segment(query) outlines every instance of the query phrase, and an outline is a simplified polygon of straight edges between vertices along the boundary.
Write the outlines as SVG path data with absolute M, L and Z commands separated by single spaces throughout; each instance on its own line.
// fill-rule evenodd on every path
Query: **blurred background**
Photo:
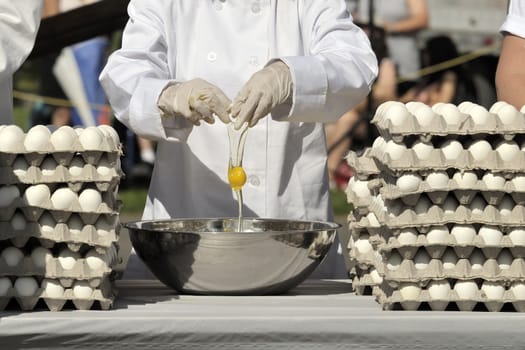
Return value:
M 508 0 L 347 0 L 347 6 L 357 24 L 367 31 L 380 62 L 380 73 L 370 97 L 357 108 L 345 114 L 336 124 L 326 125 L 327 144 L 329 152 L 328 166 L 331 180 L 334 210 L 337 215 L 347 215 L 349 210 L 344 191 L 351 173 L 343 159 L 349 149 L 357 150 L 370 144 L 375 137 L 374 131 L 367 125 L 379 103 L 389 100 L 421 101 L 431 105 L 439 102 L 459 104 L 464 101 L 471 101 L 489 108 L 496 100 L 494 79 L 501 41 L 499 29 L 507 14 Z M 150 141 L 136 137 L 113 117 L 97 78 L 108 56 L 120 46 L 122 30 L 127 19 L 126 8 L 128 0 L 44 0 L 43 21 L 32 56 L 15 75 L 15 122 L 25 130 L 37 124 L 83 126 L 109 124 L 117 129 L 124 147 L 123 167 L 126 174 L 120 193 L 123 204 L 123 216 L 139 217 L 143 208 L 150 176 L 155 158 L 155 145 Z

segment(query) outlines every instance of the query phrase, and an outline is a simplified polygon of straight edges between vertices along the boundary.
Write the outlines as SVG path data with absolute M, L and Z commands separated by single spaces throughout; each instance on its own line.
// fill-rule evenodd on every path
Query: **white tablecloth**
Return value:
M 120 294 L 113 311 L 91 311 L 35 312 L 31 313 L 9 312 L 0 313 L 0 349 L 58 349 L 62 348 L 89 349 L 201 349 L 391 349 L 525 349 L 525 314 L 509 313 L 414 312 L 382 311 L 372 297 L 360 297 L 353 295 L 348 281 L 319 281 L 309 280 L 287 295 L 255 297 L 180 296 L 156 282 L 134 281 L 120 281 Z

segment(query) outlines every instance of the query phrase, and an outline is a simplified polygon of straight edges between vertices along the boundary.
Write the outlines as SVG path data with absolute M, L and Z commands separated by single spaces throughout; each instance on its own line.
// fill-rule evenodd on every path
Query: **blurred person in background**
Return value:
M 32 0 L 0 0 L 0 124 L 13 124 L 12 75 L 23 63 L 33 48 L 35 38 L 39 27 L 42 5 L 42 1 Z
M 501 28 L 501 31 L 504 36 L 502 50 L 498 66 L 496 77 L 496 83 L 498 99 L 510 103 L 520 110 L 525 104 L 525 8 L 525 0 L 511 0 L 510 3 L 508 16 Z
M 333 220 L 326 170 L 326 148 L 322 122 L 334 121 L 364 98 L 377 72 L 377 62 L 366 36 L 350 19 L 343 0 L 313 1 L 309 0 L 250 2 L 235 0 L 197 2 L 193 0 L 168 1 L 132 0 L 128 10 L 130 18 L 124 33 L 122 48 L 110 57 L 101 79 L 117 118 L 138 134 L 158 141 L 157 156 L 143 219 L 154 219 L 208 217 L 234 217 L 238 215 L 235 199 L 227 178 L 229 146 L 226 122 L 230 123 L 230 110 L 236 128 L 246 122 L 250 127 L 246 141 L 243 165 L 248 172 L 248 181 L 243 190 L 245 215 L 249 217 L 318 220 Z M 342 256 L 336 256 L 337 243 L 321 267 L 324 277 L 347 277 Z

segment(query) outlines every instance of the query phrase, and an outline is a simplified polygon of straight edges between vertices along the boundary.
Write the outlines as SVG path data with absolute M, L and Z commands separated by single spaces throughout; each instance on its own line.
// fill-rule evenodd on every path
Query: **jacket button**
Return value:
M 217 58 L 217 54 L 214 52 L 209 52 L 207 57 L 208 61 L 212 62 L 216 61 Z
M 256 187 L 260 185 L 260 181 L 259 177 L 255 176 L 256 175 L 253 175 L 249 176 L 248 180 L 251 185 Z

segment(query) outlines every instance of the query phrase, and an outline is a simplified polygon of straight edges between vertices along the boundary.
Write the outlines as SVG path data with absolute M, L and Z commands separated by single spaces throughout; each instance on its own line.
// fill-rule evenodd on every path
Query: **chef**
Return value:
M 118 119 L 139 135 L 158 141 L 156 160 L 143 219 L 152 219 L 237 216 L 237 206 L 227 178 L 229 144 L 226 123 L 230 122 L 229 114 L 238 129 L 245 122 L 250 126 L 246 142 L 243 164 L 249 179 L 243 189 L 245 217 L 255 217 L 315 220 L 332 220 L 326 165 L 326 146 L 322 123 L 334 121 L 365 98 L 377 73 L 377 62 L 366 35 L 354 25 L 343 0 L 131 0 L 128 10 L 130 18 L 123 35 L 122 48 L 110 57 L 100 79 Z M 333 276 L 335 265 L 323 264 L 325 278 Z M 343 270 L 342 257 L 339 257 L 339 273 Z
M 0 0 L 0 124 L 13 124 L 12 89 L 12 76 L 17 69 L 21 66 L 33 48 L 34 42 L 40 21 L 42 1 L 36 0 Z

